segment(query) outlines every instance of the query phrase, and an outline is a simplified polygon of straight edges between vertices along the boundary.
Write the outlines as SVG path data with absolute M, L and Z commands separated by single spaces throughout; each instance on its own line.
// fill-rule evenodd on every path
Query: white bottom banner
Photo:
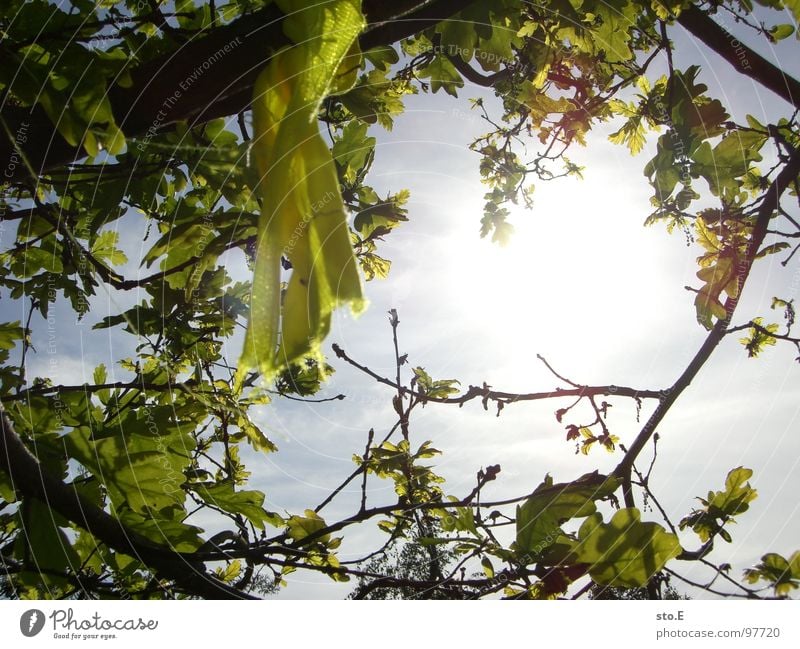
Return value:
M 101 645 L 118 648 L 168 645 L 187 646 L 186 642 L 199 641 L 203 647 L 229 647 L 235 642 L 257 642 L 259 647 L 311 647 L 317 644 L 346 643 L 348 649 L 366 647 L 377 649 L 448 646 L 458 643 L 492 648 L 502 642 L 522 643 L 526 647 L 541 647 L 556 641 L 572 648 L 583 642 L 642 647 L 695 646 L 800 647 L 800 603 L 793 601 L 693 601 L 664 601 L 454 602 L 428 601 L 403 602 L 301 601 L 225 602 L 200 601 L 154 602 L 70 601 L 7 601 L 0 603 L 0 635 L 3 647 L 78 646 Z

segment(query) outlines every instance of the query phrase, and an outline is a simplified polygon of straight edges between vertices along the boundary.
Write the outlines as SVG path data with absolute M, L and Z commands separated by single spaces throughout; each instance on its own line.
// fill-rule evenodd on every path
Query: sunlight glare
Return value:
M 492 334 L 482 339 L 488 350 L 524 372 L 537 352 L 552 354 L 562 361 L 613 354 L 633 343 L 637 333 L 663 324 L 660 292 L 666 288 L 665 247 L 677 248 L 659 228 L 644 228 L 641 206 L 621 199 L 608 184 L 574 182 L 572 193 L 559 192 L 557 200 L 543 191 L 532 211 L 519 209 L 509 217 L 516 231 L 506 248 L 477 237 L 474 227 L 465 227 L 463 218 L 454 221 L 458 230 L 451 235 L 458 240 L 443 251 L 450 286 L 457 292 L 453 297 L 454 318 L 470 323 L 472 328 Z

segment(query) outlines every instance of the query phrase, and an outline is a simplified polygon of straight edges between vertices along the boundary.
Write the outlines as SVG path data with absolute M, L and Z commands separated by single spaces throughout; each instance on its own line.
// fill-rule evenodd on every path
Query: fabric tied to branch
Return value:
M 276 53 L 256 80 L 253 103 L 254 135 L 252 154 L 260 181 L 259 192 L 262 201 L 249 322 L 237 377 L 239 386 L 249 370 L 256 369 L 269 379 L 302 357 L 319 354 L 320 345 L 330 330 L 332 312 L 337 306 L 348 302 L 355 314 L 364 308 L 361 281 L 353 251 L 334 161 L 317 125 L 318 110 L 325 96 L 346 91 L 353 86 L 361 60 L 357 39 L 365 24 L 358 0 L 337 0 L 310 5 L 302 0 L 278 0 L 278 5 L 286 13 L 284 31 L 295 44 Z M 282 296 L 280 257 L 285 256 L 292 264 L 291 276 Z

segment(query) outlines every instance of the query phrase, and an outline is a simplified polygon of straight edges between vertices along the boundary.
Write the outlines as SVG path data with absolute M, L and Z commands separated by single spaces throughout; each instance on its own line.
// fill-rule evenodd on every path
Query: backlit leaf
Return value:
M 516 518 L 516 543 L 518 552 L 528 556 L 531 561 L 559 539 L 562 534 L 561 525 L 572 518 L 588 516 L 596 511 L 595 501 L 606 497 L 618 487 L 616 481 L 597 474 L 589 474 L 571 483 L 554 484 L 549 474 L 523 505 L 517 507 Z
M 597 584 L 627 588 L 644 586 L 652 577 L 663 569 L 667 562 L 683 552 L 677 537 L 655 522 L 641 522 L 641 514 L 637 508 L 626 508 L 617 511 L 608 523 L 604 523 L 601 513 L 591 514 L 582 525 L 578 534 L 578 543 L 574 551 L 574 562 L 588 564 L 590 576 Z
M 206 502 L 227 512 L 242 514 L 256 527 L 263 530 L 265 522 L 277 526 L 282 525 L 280 517 L 264 510 L 263 505 L 265 497 L 263 493 L 255 490 L 247 491 L 235 491 L 232 483 L 227 481 L 212 485 L 197 485 L 193 487 Z

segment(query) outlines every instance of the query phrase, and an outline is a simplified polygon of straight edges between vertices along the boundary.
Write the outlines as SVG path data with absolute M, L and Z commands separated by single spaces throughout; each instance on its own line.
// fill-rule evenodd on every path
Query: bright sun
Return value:
M 651 332 L 665 325 L 664 291 L 683 300 L 690 309 L 692 301 L 682 294 L 682 271 L 692 263 L 692 255 L 658 227 L 646 228 L 642 225 L 648 207 L 645 195 L 625 196 L 623 185 L 606 183 L 602 171 L 586 181 L 566 180 L 552 190 L 538 193 L 533 211 L 519 209 L 510 215 L 516 231 L 506 248 L 477 237 L 474 223 L 466 227 L 462 217 L 441 251 L 451 297 L 441 309 L 450 312 L 452 318 L 477 330 L 493 334 L 480 337 L 490 353 L 501 354 L 510 365 L 524 372 L 537 351 L 550 353 L 563 361 L 589 356 L 599 358 L 630 350 L 638 331 Z M 453 214 L 465 213 L 452 205 Z

